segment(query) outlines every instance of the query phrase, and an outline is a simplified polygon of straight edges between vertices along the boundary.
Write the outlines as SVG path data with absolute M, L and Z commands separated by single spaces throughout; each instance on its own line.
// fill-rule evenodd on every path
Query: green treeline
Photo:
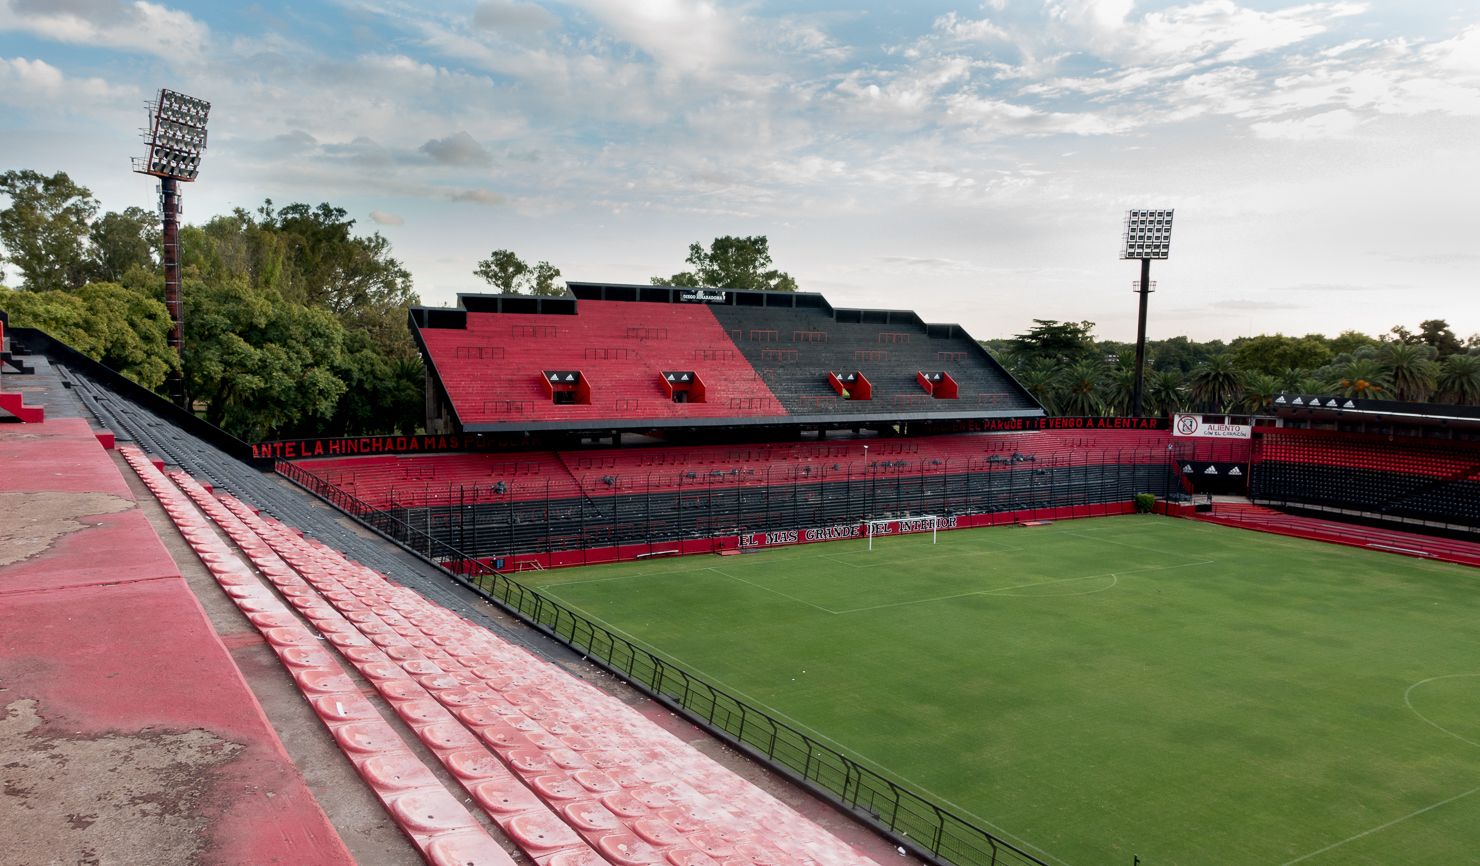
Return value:
M 391 255 L 389 242 L 378 234 L 360 235 L 344 210 L 328 205 L 293 204 L 277 209 L 270 200 L 253 214 L 241 209 L 201 224 L 180 227 L 186 387 L 199 414 L 244 439 L 413 432 L 424 422 L 424 372 L 406 325 L 407 308 L 418 302 L 409 272 Z M 89 190 L 62 173 L 47 177 L 27 170 L 0 174 L 0 192 L 10 199 L 0 216 L 0 244 L 5 262 L 21 272 L 21 289 L 0 291 L 0 308 L 10 313 L 12 325 L 37 327 L 150 388 L 159 389 L 179 364 L 167 346 L 169 319 L 164 305 L 158 216 L 138 208 L 102 215 Z
M 1161 415 L 1183 410 L 1213 412 L 1254 413 L 1265 411 L 1280 392 L 1473 405 L 1480 405 L 1480 334 L 1461 342 L 1444 319 L 1423 321 L 1415 332 L 1399 325 L 1377 338 L 1350 330 L 1331 338 L 1316 334 L 1294 337 L 1277 334 L 1199 343 L 1183 337 L 1147 342 L 1144 405 L 1146 415 Z M 1095 339 L 1092 322 L 1037 320 L 1032 328 L 1011 338 L 982 342 L 1055 415 L 1129 415 L 1134 385 L 1135 344 Z

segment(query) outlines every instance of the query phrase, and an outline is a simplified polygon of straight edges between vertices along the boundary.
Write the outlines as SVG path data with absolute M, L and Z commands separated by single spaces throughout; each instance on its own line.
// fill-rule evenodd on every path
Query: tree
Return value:
M 1289 369 L 1315 369 L 1331 362 L 1333 354 L 1325 338 L 1319 335 L 1309 335 L 1297 338 L 1276 334 L 1237 339 L 1231 344 L 1231 352 L 1234 362 L 1246 372 L 1273 375 Z
M 686 261 L 692 269 L 666 278 L 654 276 L 650 281 L 655 285 L 693 287 L 710 287 L 749 290 L 761 290 L 794 292 L 798 290 L 795 280 L 788 274 L 772 268 L 768 238 L 763 235 L 746 237 L 727 236 L 715 238 L 707 251 L 698 243 L 691 243 Z
M 1246 372 L 1241 383 L 1242 392 L 1239 409 L 1251 413 L 1263 413 L 1270 410 L 1276 397 L 1284 390 L 1279 377 L 1270 374 L 1258 372 Z
M 60 290 L 80 287 L 87 280 L 86 241 L 90 222 L 98 207 L 89 190 L 74 183 L 64 171 L 48 177 L 31 170 L 12 170 L 0 175 L 0 193 L 10 197 L 10 206 L 0 211 L 0 244 L 5 247 L 5 259 L 20 269 L 23 287 L 30 290 Z
M 248 440 L 289 435 L 315 435 L 323 431 L 348 387 L 335 371 L 343 368 L 344 328 L 330 312 L 286 301 L 277 291 L 254 288 L 241 275 L 231 279 L 204 282 L 188 280 L 183 284 L 185 301 L 192 314 L 186 317 L 185 354 L 189 393 L 207 401 L 206 420 Z
M 1474 406 L 1480 405 L 1480 355 L 1469 353 L 1467 354 L 1452 354 L 1443 360 L 1437 380 L 1438 399 L 1444 402 Z
M 514 252 L 504 249 L 492 251 L 489 257 L 479 262 L 474 274 L 504 293 L 516 293 L 519 282 L 530 270 L 528 265 Z
M 1110 369 L 1104 378 L 1105 397 L 1103 401 L 1105 410 L 1114 415 L 1127 416 L 1133 411 L 1135 371 L 1133 366 L 1119 366 Z M 1143 412 L 1145 407 L 1143 398 Z
M 334 372 L 347 386 L 336 407 L 333 416 L 322 424 L 322 432 L 331 435 L 357 435 L 393 431 L 411 434 L 424 422 L 425 372 L 420 358 L 395 356 L 381 351 L 364 331 L 350 331 L 345 334 L 344 350 Z
M 1027 331 L 1012 338 L 1012 352 L 1024 358 L 1053 361 L 1068 361 L 1083 357 L 1094 351 L 1095 346 L 1092 334 L 1094 323 L 1089 321 L 1073 322 L 1062 322 L 1051 320 L 1033 319 L 1034 326 Z
M 1386 370 L 1370 355 L 1359 354 L 1340 364 L 1335 377 L 1328 387 L 1347 397 L 1375 399 L 1380 399 L 1387 396 L 1389 389 Z M 1312 389 L 1301 389 L 1307 392 L 1313 392 L 1326 389 L 1322 388 Z
M 1337 356 L 1354 352 L 1364 347 L 1375 347 L 1379 341 L 1367 335 L 1355 330 L 1346 330 L 1328 341 L 1329 346 L 1333 354 Z
M 1421 322 L 1419 326 L 1419 339 L 1424 343 L 1434 348 L 1436 352 L 1436 359 L 1442 360 L 1452 355 L 1463 351 L 1463 344 L 1453 332 L 1446 320 L 1440 319 L 1432 319 Z
M 1146 388 L 1147 403 L 1151 415 L 1169 415 L 1182 410 L 1184 396 L 1183 377 L 1180 371 L 1174 369 L 1158 371 L 1147 377 Z
M 1060 380 L 1060 391 L 1059 408 L 1063 414 L 1073 416 L 1090 416 L 1100 414 L 1105 405 L 1100 392 L 1105 382 L 1105 368 L 1097 359 L 1086 358 L 1064 370 Z
M 1231 355 L 1224 353 L 1212 357 L 1194 369 L 1189 379 L 1190 395 L 1195 404 L 1201 409 L 1209 411 L 1227 412 L 1239 396 L 1241 387 L 1241 373 Z
M 121 213 L 109 212 L 94 222 L 89 229 L 90 248 L 87 257 L 87 272 L 94 281 L 119 282 L 130 269 L 136 267 L 152 269 L 155 263 L 154 255 L 161 242 L 161 230 L 159 221 L 153 213 L 137 207 L 128 207 Z
M 1383 366 L 1395 400 L 1422 402 L 1428 400 L 1437 384 L 1438 366 L 1433 360 L 1435 348 L 1421 342 L 1391 342 L 1380 346 L 1375 359 Z
M 1197 343 L 1184 336 L 1180 336 L 1158 341 L 1147 341 L 1147 355 L 1151 366 L 1158 370 L 1170 370 L 1174 369 L 1186 374 L 1213 355 L 1223 352 L 1226 348 L 1222 342 L 1217 340 L 1206 343 Z
M 529 294 L 537 296 L 563 296 L 568 294 L 568 289 L 558 281 L 561 275 L 561 271 L 546 261 L 540 261 L 530 269 L 524 284 Z
M 150 284 L 143 287 L 106 283 L 90 283 L 73 292 L 50 291 L 34 292 L 0 290 L 0 307 L 10 314 L 12 324 L 18 327 L 35 327 L 148 388 L 156 388 L 163 384 L 171 371 L 178 369 L 178 357 L 168 348 L 167 339 L 170 323 L 167 311 Z
M 377 232 L 365 237 L 353 234 L 354 223 L 345 210 L 324 202 L 314 207 L 299 202 L 274 211 L 270 199 L 258 210 L 262 220 L 253 228 L 258 249 L 276 259 L 269 264 L 281 268 L 281 279 L 275 281 L 285 298 L 311 308 L 324 308 L 335 314 L 347 328 L 366 330 L 389 349 L 404 354 L 410 351 L 409 333 L 405 328 L 406 309 L 417 301 L 410 274 L 390 253 L 390 242 Z
M 474 274 L 499 289 L 502 293 L 553 297 L 569 294 L 567 289 L 559 280 L 562 271 L 547 261 L 541 261 L 531 267 L 516 254 L 508 250 L 500 249 L 492 252 L 489 257 L 479 262 Z
M 1048 363 L 1041 363 L 1026 366 L 1014 371 L 1014 376 L 1021 385 L 1042 404 L 1050 415 L 1059 414 L 1057 396 L 1060 374 L 1060 369 Z

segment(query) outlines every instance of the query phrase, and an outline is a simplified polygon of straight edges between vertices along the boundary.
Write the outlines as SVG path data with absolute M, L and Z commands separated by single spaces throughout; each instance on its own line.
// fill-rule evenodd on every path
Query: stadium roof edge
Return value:
M 831 314 L 835 320 L 892 325 L 913 325 L 924 329 L 944 328 L 977 342 L 959 323 L 927 322 L 912 310 L 856 307 L 834 307 L 821 293 L 730 289 L 707 287 L 683 287 L 612 283 L 568 282 L 569 296 L 544 297 L 513 293 L 458 293 L 456 307 L 412 306 L 409 317 L 417 328 L 465 329 L 467 313 L 509 313 L 555 315 L 575 315 L 580 300 L 658 303 L 702 303 L 711 305 L 781 309 L 821 309 Z
M 1457 424 L 1465 426 L 1480 425 L 1480 407 L 1465 406 L 1450 404 L 1355 398 L 1326 394 L 1316 395 L 1283 392 L 1276 397 L 1273 403 L 1275 414 L 1283 418 L 1316 417 L 1336 419 L 1346 416 L 1372 418 L 1388 418 L 1433 424 Z

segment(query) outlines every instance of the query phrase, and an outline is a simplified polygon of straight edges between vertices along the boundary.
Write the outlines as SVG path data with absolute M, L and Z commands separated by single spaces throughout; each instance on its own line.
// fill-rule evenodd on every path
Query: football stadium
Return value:
M 1053 416 L 963 329 L 897 310 L 835 308 L 819 294 L 573 283 L 566 298 L 463 294 L 454 308 L 412 308 L 408 323 L 426 364 L 426 434 L 244 443 L 35 328 L 6 330 L 5 408 L 21 422 L 0 427 L 7 493 L 25 496 L 40 553 L 3 566 L 5 634 L 46 673 L 9 677 L 7 688 L 110 729 L 135 713 L 187 728 L 225 712 L 268 773 L 295 774 L 224 646 L 258 645 L 313 715 L 327 757 L 430 863 L 875 863 L 902 855 L 940 864 L 1469 862 L 1480 841 L 1474 750 L 1480 745 L 1480 676 L 1473 667 L 1480 538 L 1480 412 L 1462 407 L 1283 393 L 1265 416 L 1081 417 Z M 346 855 L 302 780 L 267 807 L 249 796 L 222 819 L 257 853 L 277 851 L 262 822 L 283 822 L 297 863 L 309 838 L 324 863 Z M 102 625 L 83 633 L 65 627 L 82 604 Z M 237 624 L 219 638 L 200 606 Z M 183 582 L 189 555 L 212 581 Z M 107 508 L 73 500 L 111 490 Z
M 1459 5 L 1156 0 L 877 4 L 497 0 L 330 4 L 0 0 L 0 602 L 0 866 L 1480 866 L 1480 332 L 1475 290 L 1480 17 Z M 659 248 L 703 237 L 672 275 Z

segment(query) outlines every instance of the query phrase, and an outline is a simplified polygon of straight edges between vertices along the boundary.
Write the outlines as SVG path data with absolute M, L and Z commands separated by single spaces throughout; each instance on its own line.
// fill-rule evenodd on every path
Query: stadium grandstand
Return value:
M 958 324 L 926 324 L 914 312 L 834 308 L 819 294 L 570 283 L 571 297 L 542 298 L 514 295 L 459 295 L 456 309 L 414 308 L 410 314 L 412 332 L 425 357 L 428 374 L 428 432 L 561 431 L 587 432 L 725 428 L 817 429 L 1043 415 L 1041 406 Z
M 4 408 L 20 422 L 0 425 L 1 493 L 14 547 L 0 548 L 0 743 L 23 756 L 6 773 L 32 811 L 85 817 L 55 830 L 79 851 L 113 845 L 100 860 L 256 862 L 727 866 L 866 864 L 901 857 L 942 866 L 1131 862 L 1136 839 L 1163 853 L 1140 862 L 1293 862 L 1354 805 L 1280 825 L 1284 807 L 1195 830 L 1137 809 L 1143 800 L 1228 817 L 1236 802 L 1188 792 L 1259 763 L 1234 758 L 1157 788 L 1183 767 L 1114 762 L 1127 741 L 1209 762 L 1245 740 L 1268 752 L 1270 737 L 1216 721 L 1157 734 L 1157 719 L 1212 706 L 1182 690 L 1090 762 L 1071 748 L 1138 705 L 1117 692 L 1101 707 L 1079 681 L 1056 696 L 1045 678 L 1072 670 L 1131 694 L 1178 674 L 1150 667 L 1194 658 L 1188 682 L 1239 681 L 1228 658 L 1253 627 L 1239 622 L 1226 639 L 1163 644 L 1183 615 L 1213 629 L 1262 601 L 1268 635 L 1305 634 L 1272 618 L 1309 612 L 1261 583 L 1246 597 L 1231 596 L 1243 578 L 1273 579 L 1272 562 L 1313 549 L 1437 570 L 1480 564 L 1480 418 L 1434 407 L 1283 395 L 1269 417 L 1053 418 L 966 331 L 900 311 L 835 309 L 821 295 L 576 283 L 569 298 L 462 294 L 455 309 L 414 308 L 409 318 L 428 370 L 425 435 L 244 444 L 35 329 L 5 332 Z M 965 766 L 988 793 L 966 804 L 909 780 L 915 773 L 777 708 L 827 623 L 873 612 L 842 659 L 878 663 L 865 687 L 812 691 L 789 711 L 837 712 L 923 763 Z M 113 772 L 120 749 L 170 768 L 171 794 L 141 768 L 79 812 L 68 786 Z M 1044 777 L 1056 747 L 1015 747 L 1009 735 L 1063 726 L 1069 773 L 1115 772 L 1107 784 Z M 1249 789 L 1318 804 L 1302 775 L 1282 766 Z M 996 687 L 1012 698 L 962 722 L 933 701 L 988 697 Z M 1112 609 L 1054 606 L 1104 602 L 1139 577 L 1148 586 L 1163 575 L 1186 575 Z M 676 582 L 672 593 L 589 589 L 584 608 L 560 593 L 623 584 L 629 576 Z M 1344 545 L 1261 550 L 1260 535 L 1227 526 Z M 909 697 L 878 684 L 890 669 L 931 688 Z M 1117 669 L 1126 634 L 1153 646 L 1153 655 Z M 138 798 L 164 803 L 168 819 L 139 831 Z M 1477 840 L 1421 839 L 1439 863 Z M 802 579 L 822 573 L 844 601 L 808 595 Z M 1212 615 L 1184 607 L 1177 590 L 1214 594 Z M 1328 715 L 1405 721 L 1354 703 Z M 740 679 L 771 649 L 789 666 Z M 928 663 L 948 664 L 955 679 L 929 681 Z M 1405 789 L 1373 775 L 1374 797 Z M 1191 520 L 1120 518 L 1142 509 Z M 633 632 L 656 621 L 672 643 Z M 956 733 L 973 745 L 933 756 Z M 1259 702 L 1225 699 L 1256 721 Z M 840 542 L 803 560 L 806 542 Z M 845 681 L 841 660 L 815 663 Z M 1402 578 L 1457 581 L 1436 570 Z

